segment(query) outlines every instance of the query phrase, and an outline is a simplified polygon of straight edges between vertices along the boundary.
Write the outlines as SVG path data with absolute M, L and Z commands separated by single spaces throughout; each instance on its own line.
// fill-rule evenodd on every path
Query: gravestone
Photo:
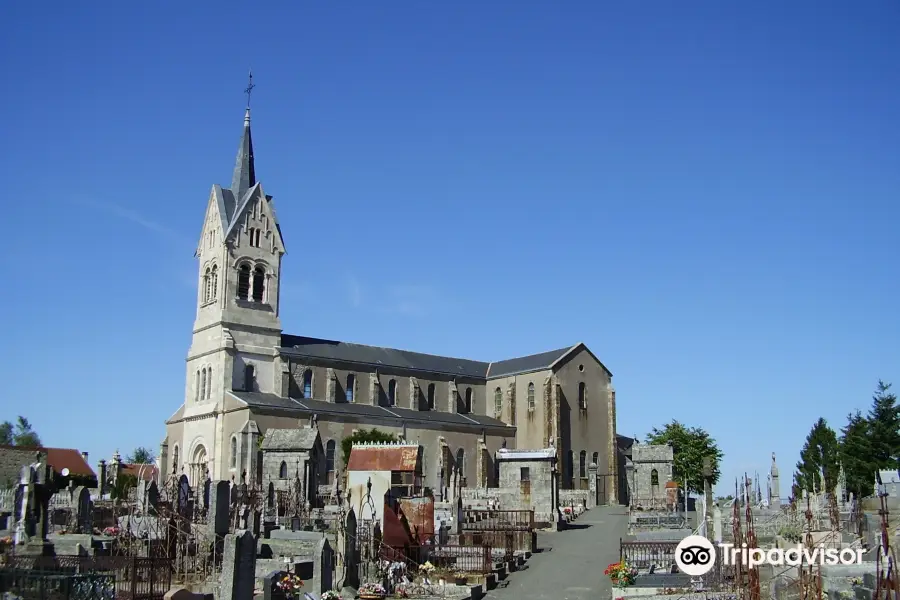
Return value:
M 211 500 L 212 490 L 212 480 L 207 478 L 204 482 L 203 487 L 203 506 L 205 509 L 209 509 Z
M 231 492 L 229 481 L 219 480 L 211 484 L 209 509 L 207 514 L 208 522 L 214 534 L 218 536 L 225 536 L 229 530 L 229 521 L 230 499 Z
M 55 555 L 54 545 L 46 539 L 49 532 L 49 502 L 56 490 L 52 483 L 52 471 L 49 465 L 44 460 L 43 456 L 39 453 L 37 463 L 32 467 L 28 467 L 33 490 L 31 502 L 31 520 L 34 524 L 34 534 L 25 545 L 23 553 L 27 555 L 38 556 L 51 556 Z
M 76 532 L 84 534 L 88 534 L 92 533 L 93 506 L 89 489 L 83 486 L 80 486 L 75 489 L 73 496 L 76 514 Z
M 177 491 L 177 510 L 179 515 L 185 518 L 189 517 L 190 484 L 186 475 L 182 474 L 179 479 Z
M 344 548 L 344 576 L 343 587 L 359 588 L 359 563 L 358 550 L 356 541 L 358 533 L 357 526 L 357 520 L 352 507 L 346 517 Z
M 327 538 L 322 538 L 317 546 L 315 566 L 314 567 L 314 577 L 319 583 L 319 593 L 323 593 L 332 589 L 333 585 L 334 552 L 329 543 Z
M 219 600 L 251 600 L 254 595 L 257 545 L 255 537 L 248 531 L 239 531 L 234 534 L 227 534 L 224 541 L 224 551 L 222 561 L 221 583 Z
M 263 578 L 263 600 L 286 600 L 286 596 L 282 590 L 278 588 L 278 583 L 284 576 L 287 573 L 283 571 L 272 571 Z

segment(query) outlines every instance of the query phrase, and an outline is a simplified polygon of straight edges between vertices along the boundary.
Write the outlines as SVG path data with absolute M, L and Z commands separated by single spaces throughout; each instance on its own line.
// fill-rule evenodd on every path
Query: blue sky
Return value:
M 673 418 L 708 429 L 725 451 L 723 493 L 743 470 L 764 472 L 774 450 L 787 480 L 809 428 L 820 415 L 839 428 L 850 410 L 867 408 L 878 378 L 900 383 L 897 229 L 900 152 L 900 9 L 895 2 L 750 2 L 543 3 L 270 3 L 262 6 L 224 1 L 173 5 L 92 2 L 86 5 L 5 3 L 0 10 L 6 91 L 0 98 L 6 248 L 0 261 L 9 283 L 0 297 L 4 319 L 2 418 L 26 414 L 48 445 L 87 449 L 92 461 L 140 445 L 159 446 L 165 419 L 183 402 L 184 364 L 195 309 L 196 264 L 192 256 L 211 184 L 229 182 L 240 132 L 248 67 L 254 71 L 254 137 L 258 176 L 275 199 L 286 242 L 282 320 L 287 332 L 494 361 L 585 341 L 615 374 L 620 433 L 642 435 Z

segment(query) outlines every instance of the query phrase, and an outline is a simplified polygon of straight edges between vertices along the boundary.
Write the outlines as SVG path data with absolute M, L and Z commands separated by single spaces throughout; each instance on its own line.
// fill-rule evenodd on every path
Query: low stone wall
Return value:
M 559 503 L 561 507 L 581 505 L 586 506 L 588 505 L 588 500 L 589 490 L 559 490 Z

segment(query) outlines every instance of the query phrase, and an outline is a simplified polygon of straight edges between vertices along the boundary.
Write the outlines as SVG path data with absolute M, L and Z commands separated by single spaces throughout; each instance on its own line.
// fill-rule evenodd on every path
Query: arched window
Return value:
M 592 463 L 599 466 L 599 454 L 598 452 L 594 452 L 592 456 Z
M 202 298 L 202 302 L 206 303 L 210 300 L 211 278 L 211 269 L 207 268 L 203 276 Z
M 201 374 L 200 370 L 196 371 L 195 394 L 195 401 L 199 403 L 201 396 L 200 397 L 201 380 Z
M 218 269 L 217 265 L 213 265 L 211 272 L 210 296 L 210 300 L 214 300 L 217 298 L 218 282 Z
M 502 413 L 503 403 L 502 395 L 502 391 L 500 387 L 497 387 L 494 392 L 495 416 L 499 418 Z
M 205 399 L 208 400 L 211 398 L 212 384 L 212 367 L 207 368 L 207 375 L 206 394 Z
M 435 406 L 435 384 L 431 383 L 433 384 L 429 384 L 427 391 L 427 410 L 434 410 Z
M 458 448 L 456 455 L 456 466 L 459 472 L 461 477 L 465 477 L 465 453 L 463 448 Z
M 250 392 L 255 391 L 255 367 L 251 364 L 247 364 L 249 365 L 245 365 L 244 372 L 244 386 L 245 390 Z
M 578 400 L 580 409 L 587 409 L 586 383 L 580 381 L 578 391 Z
M 310 399 L 312 398 L 312 378 L 313 374 L 311 369 L 305 369 L 303 376 L 303 398 Z
M 466 388 L 464 400 L 464 404 L 463 409 L 464 409 L 464 413 L 468 414 L 472 412 L 472 388 Z
M 346 402 L 350 403 L 354 402 L 355 384 L 355 377 L 353 374 L 349 374 L 346 381 L 345 398 Z
M 581 450 L 579 458 L 579 474 L 580 478 L 587 478 L 587 467 L 586 463 L 587 453 L 585 450 Z
M 179 466 L 179 449 L 177 445 L 175 445 L 173 450 L 172 461 L 172 473 L 177 473 Z
M 237 440 L 236 436 L 231 438 L 230 453 L 230 469 L 236 469 L 237 465 Z
M 388 389 L 387 398 L 389 406 L 396 406 L 396 390 L 397 384 L 395 379 L 391 379 L 388 385 Z
M 651 482 L 651 486 L 658 486 L 659 484 L 658 472 L 657 469 L 652 469 L 650 474 Z
M 535 410 L 535 386 L 533 382 L 529 382 L 527 390 L 527 404 L 529 412 Z
M 252 247 L 259 247 L 260 243 L 260 230 L 256 228 L 250 228 L 248 231 L 249 245 Z
M 201 371 L 201 378 L 200 399 L 205 400 L 207 396 L 206 388 L 207 386 L 207 372 L 205 366 Z
M 237 297 L 243 300 L 248 300 L 250 292 L 250 277 L 251 271 L 250 266 L 246 264 L 242 264 L 239 268 L 238 276 Z
M 264 302 L 266 277 L 265 271 L 263 267 L 257 267 L 254 271 L 253 284 L 253 300 L 256 302 Z
M 326 445 L 326 455 L 325 459 L 326 465 L 325 465 L 327 484 L 334 484 L 335 458 L 335 449 L 336 445 L 334 440 L 329 440 Z
M 280 465 L 279 472 L 279 478 L 282 479 L 287 479 L 288 477 L 288 469 L 286 461 L 282 461 Z

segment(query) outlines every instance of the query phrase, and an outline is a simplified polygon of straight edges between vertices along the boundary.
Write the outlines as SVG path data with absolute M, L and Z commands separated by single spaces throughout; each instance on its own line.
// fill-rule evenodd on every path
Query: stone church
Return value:
M 495 362 L 487 362 L 285 334 L 281 324 L 281 267 L 286 248 L 273 200 L 256 176 L 250 114 L 247 107 L 231 187 L 212 185 L 196 252 L 199 265 L 197 305 L 192 341 L 187 357 L 184 402 L 167 421 L 159 458 L 161 477 L 184 474 L 194 483 L 201 477 L 239 481 L 245 473 L 249 484 L 266 485 L 271 477 L 286 478 L 285 473 L 263 473 L 260 447 L 267 431 L 316 426 L 324 454 L 316 485 L 332 485 L 342 470 L 341 440 L 357 429 L 377 428 L 422 446 L 424 485 L 443 498 L 460 486 L 497 486 L 494 456 L 501 447 L 533 449 L 554 446 L 560 457 L 560 488 L 588 489 L 588 465 L 598 463 L 600 501 L 616 502 L 618 482 L 615 399 L 610 372 L 584 344 Z

